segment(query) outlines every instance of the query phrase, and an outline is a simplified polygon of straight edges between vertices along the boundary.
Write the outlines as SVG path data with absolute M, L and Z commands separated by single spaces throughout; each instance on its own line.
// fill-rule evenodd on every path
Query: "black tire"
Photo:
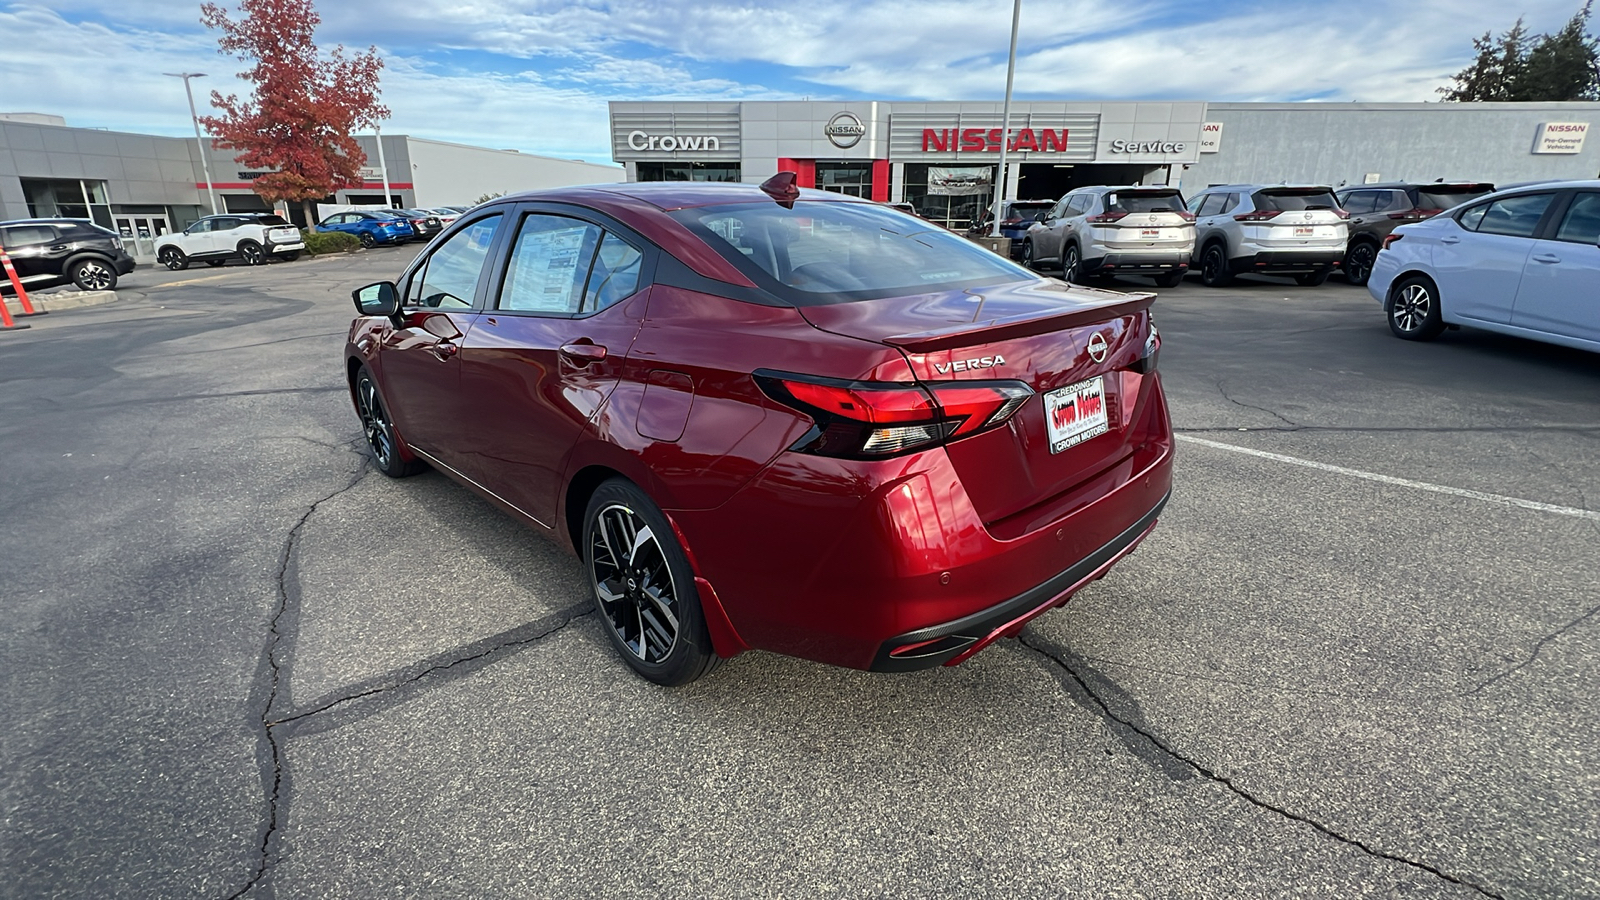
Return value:
M 716 668 L 720 660 L 713 652 L 690 565 L 668 521 L 643 491 L 626 479 L 614 478 L 601 484 L 590 498 L 585 512 L 581 551 L 595 606 L 607 635 L 620 656 L 639 676 L 663 686 L 677 686 L 697 680 Z
M 207 266 L 215 268 L 216 267 L 220 267 L 225 265 L 227 261 L 226 259 L 207 259 L 205 262 Z
M 1348 247 L 1343 263 L 1343 270 L 1349 283 L 1358 286 L 1363 286 L 1368 282 L 1378 250 L 1377 246 L 1369 241 L 1362 240 Z
M 1083 283 L 1083 279 L 1078 248 L 1074 245 L 1068 244 L 1063 248 L 1061 257 L 1062 279 L 1069 283 Z
M 300 257 L 301 253 L 300 251 L 296 250 L 276 254 L 277 258 L 284 262 L 294 262 Z
M 237 248 L 240 257 L 245 264 L 251 266 L 257 266 L 266 264 L 266 255 L 261 245 L 253 241 L 241 241 Z
M 368 369 L 364 366 L 359 369 L 354 385 L 354 401 L 375 466 L 382 473 L 393 478 L 402 478 L 417 474 L 428 467 L 419 459 L 404 459 L 408 454 L 403 440 L 394 427 L 386 406 Z
M 117 272 L 111 263 L 98 257 L 88 257 L 77 261 L 70 266 L 69 277 L 81 291 L 115 290 L 118 278 Z
M 1316 286 L 1320 286 L 1326 282 L 1330 274 L 1329 270 L 1320 270 L 1312 273 L 1300 273 L 1293 276 L 1294 280 L 1298 285 L 1311 287 Z
M 1154 282 L 1157 287 L 1169 289 L 1179 286 L 1183 281 L 1186 273 L 1183 269 L 1152 276 Z
M 188 256 L 180 249 L 174 246 L 163 247 L 158 256 L 158 261 L 170 270 L 179 271 L 187 269 L 190 263 Z
M 1036 260 L 1034 256 L 1034 247 L 1031 239 L 1023 242 L 1021 264 L 1026 268 L 1034 271 L 1038 268 Z
M 1208 287 L 1225 287 L 1233 281 L 1233 275 L 1229 268 L 1227 255 L 1224 246 L 1219 243 L 1208 246 L 1202 254 L 1201 265 L 1201 282 Z
M 376 244 L 376 239 L 369 233 L 360 233 L 359 238 L 362 247 L 366 249 L 372 249 Z
M 1446 327 L 1442 319 L 1438 289 L 1431 279 L 1418 275 L 1401 280 L 1391 288 L 1387 310 L 1388 325 L 1394 335 L 1404 340 L 1425 341 L 1435 339 Z

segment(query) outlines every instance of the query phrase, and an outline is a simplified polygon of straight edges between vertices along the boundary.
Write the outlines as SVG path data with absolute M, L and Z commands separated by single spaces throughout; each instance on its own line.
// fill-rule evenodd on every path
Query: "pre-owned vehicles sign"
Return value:
M 1539 127 L 1532 152 L 1536 154 L 1576 154 L 1582 152 L 1589 123 L 1566 123 L 1544 123 Z

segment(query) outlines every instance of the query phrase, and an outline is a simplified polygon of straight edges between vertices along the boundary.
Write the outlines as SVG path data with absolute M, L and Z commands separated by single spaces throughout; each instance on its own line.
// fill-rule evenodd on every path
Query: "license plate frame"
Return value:
M 1109 432 L 1110 428 L 1104 375 L 1096 376 L 1043 394 L 1046 427 L 1052 455 L 1059 453 Z

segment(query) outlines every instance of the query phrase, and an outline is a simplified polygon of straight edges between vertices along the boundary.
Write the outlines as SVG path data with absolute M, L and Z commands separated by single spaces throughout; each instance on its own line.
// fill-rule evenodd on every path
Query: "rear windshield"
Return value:
M 1338 204 L 1329 190 L 1260 191 L 1255 196 L 1256 208 L 1263 210 L 1297 211 L 1301 210 L 1336 209 Z
M 1015 203 L 1010 205 L 1009 217 L 1028 219 L 1035 217 L 1038 213 L 1047 211 L 1055 205 L 1053 200 L 1028 203 Z
M 1107 211 L 1134 213 L 1170 211 L 1174 212 L 1186 208 L 1180 193 L 1174 192 L 1164 193 L 1142 192 L 1118 192 L 1107 195 L 1106 201 Z
M 286 226 L 291 224 L 281 217 L 276 215 L 264 215 L 258 217 L 257 221 L 262 224 L 269 226 Z
M 832 201 L 807 201 L 786 209 L 774 202 L 731 204 L 684 209 L 671 214 L 766 290 L 797 305 L 819 305 L 890 296 L 919 294 L 1009 282 L 1037 280 L 1037 276 L 931 223 L 876 204 Z
M 1461 186 L 1436 186 L 1418 189 L 1417 208 L 1424 209 L 1447 210 L 1486 195 L 1492 191 L 1492 187 L 1487 185 Z

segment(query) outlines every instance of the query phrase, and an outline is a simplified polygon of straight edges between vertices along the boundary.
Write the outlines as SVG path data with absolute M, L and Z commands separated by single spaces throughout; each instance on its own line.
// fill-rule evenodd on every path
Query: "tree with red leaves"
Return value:
M 255 84 L 253 97 L 246 100 L 212 91 L 211 102 L 222 114 L 200 119 L 222 148 L 240 151 L 239 161 L 247 167 L 268 172 L 254 181 L 253 190 L 268 202 L 285 201 L 302 203 L 308 226 L 313 222 L 311 202 L 361 182 L 360 170 L 367 160 L 351 133 L 388 118 L 388 109 L 379 103 L 379 73 L 383 65 L 374 48 L 347 58 L 342 44 L 326 55 L 320 52 L 312 39 L 320 20 L 311 0 L 240 0 L 241 18 L 236 21 L 217 3 L 202 4 L 202 23 L 221 32 L 219 50 L 253 66 L 238 76 Z

